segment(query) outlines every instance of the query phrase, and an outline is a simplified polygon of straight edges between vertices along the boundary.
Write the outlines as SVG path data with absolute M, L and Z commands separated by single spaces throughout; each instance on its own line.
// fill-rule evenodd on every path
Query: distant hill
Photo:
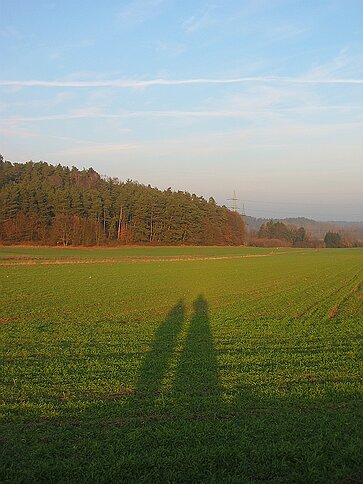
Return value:
M 170 188 L 163 191 L 128 180 L 124 182 L 114 178 L 103 178 L 94 169 L 80 170 L 59 165 L 55 166 L 44 162 L 11 163 L 0 156 L 0 243 L 26 243 L 62 245 L 139 244 L 155 244 L 232 245 L 242 245 L 246 239 L 245 225 L 240 215 L 216 204 L 213 198 L 206 200 L 202 197 L 182 191 L 174 192 Z
M 343 234 L 347 233 L 357 239 L 363 239 L 363 222 L 330 221 L 326 222 L 317 221 L 309 218 L 302 217 L 290 218 L 279 218 L 274 220 L 280 221 L 286 224 L 295 225 L 299 227 L 304 227 L 307 232 L 314 238 L 322 241 L 327 231 L 340 232 Z M 258 231 L 262 224 L 272 219 L 266 218 L 257 218 L 249 216 L 245 216 L 245 221 L 249 232 L 254 231 Z

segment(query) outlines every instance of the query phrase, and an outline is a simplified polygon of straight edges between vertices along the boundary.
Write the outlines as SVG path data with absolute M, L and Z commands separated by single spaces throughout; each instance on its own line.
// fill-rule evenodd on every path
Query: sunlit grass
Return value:
M 2 467 L 0 479 L 6 482 L 72 481 L 235 482 L 263 481 L 288 482 L 333 482 L 361 477 L 361 345 L 363 250 L 285 250 L 229 248 L 136 248 L 99 250 L 2 248 L 0 254 L 2 263 L 12 258 L 12 265 L 1 265 L 0 320 L 2 359 Z M 63 261 L 72 258 L 96 261 L 92 264 L 40 265 L 39 260 Z M 263 255 L 267 257 L 235 258 L 240 255 Z M 20 266 L 24 257 L 36 263 Z M 202 260 L 189 260 L 193 255 L 203 255 Z

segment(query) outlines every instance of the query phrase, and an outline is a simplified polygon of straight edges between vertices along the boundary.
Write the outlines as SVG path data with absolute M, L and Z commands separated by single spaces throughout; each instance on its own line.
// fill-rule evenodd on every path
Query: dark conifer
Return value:
M 241 216 L 217 205 L 212 197 L 208 200 L 182 191 L 173 192 L 170 188 L 164 191 L 128 180 L 124 183 L 116 179 L 104 179 L 91 168 L 87 170 L 50 165 L 44 162 L 11 163 L 0 157 L 0 242 L 28 242 L 61 245 L 88 245 L 141 243 L 148 244 L 241 245 L 245 240 L 245 227 Z

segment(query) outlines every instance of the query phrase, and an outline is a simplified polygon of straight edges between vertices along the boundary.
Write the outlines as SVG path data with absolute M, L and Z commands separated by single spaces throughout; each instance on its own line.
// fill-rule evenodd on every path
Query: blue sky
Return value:
M 322 220 L 363 220 L 363 0 L 220 0 L 212 1 L 164 0 L 102 1 L 0 0 L 1 30 L 0 36 L 0 152 L 11 161 L 41 160 L 83 167 L 93 166 L 99 173 L 165 188 L 169 187 L 194 192 L 227 204 L 234 190 L 250 216 L 307 216 Z

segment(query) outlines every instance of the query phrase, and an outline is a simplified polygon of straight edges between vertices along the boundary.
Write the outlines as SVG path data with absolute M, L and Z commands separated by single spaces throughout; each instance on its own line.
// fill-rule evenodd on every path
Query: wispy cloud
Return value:
M 18 41 L 22 41 L 24 38 L 24 34 L 18 29 L 11 25 L 7 25 L 9 26 L 3 26 L 0 31 L 0 37 L 5 38 L 6 38 Z
M 116 143 L 109 144 L 90 144 L 86 146 L 78 147 L 74 147 L 64 150 L 56 152 L 60 155 L 66 156 L 73 155 L 71 156 L 85 154 L 89 155 L 103 153 L 118 153 L 128 151 L 132 151 L 136 149 L 140 148 L 141 145 L 136 143 L 128 143 L 124 144 Z
M 74 146 L 65 150 L 57 151 L 57 156 L 94 155 L 106 153 L 110 155 L 126 153 L 141 157 L 147 156 L 152 158 L 156 153 L 162 158 L 173 157 L 179 159 L 189 159 L 191 165 L 202 155 L 208 155 L 208 163 L 216 162 L 216 155 L 227 154 L 233 159 L 238 159 L 242 153 L 254 153 L 258 159 L 261 152 L 266 155 L 266 149 L 270 150 L 268 158 L 260 162 L 269 164 L 273 160 L 279 160 L 279 165 L 283 164 L 287 167 L 291 160 L 287 153 L 291 153 L 291 149 L 299 148 L 299 152 L 294 158 L 303 161 L 308 151 L 311 156 L 311 146 L 306 145 L 307 136 L 311 143 L 318 143 L 314 150 L 316 157 L 325 152 L 324 163 L 331 163 L 329 157 L 340 156 L 347 152 L 352 159 L 360 159 L 361 144 L 357 143 L 357 136 L 362 128 L 363 123 L 331 124 L 324 123 L 317 125 L 306 125 L 298 123 L 289 123 L 281 122 L 271 127 L 247 128 L 202 135 L 189 135 L 185 137 L 165 139 L 161 142 L 156 140 L 122 144 L 116 143 L 92 143 L 81 146 Z M 336 143 L 326 144 L 324 140 L 344 135 L 348 132 L 353 138 L 343 143 Z M 207 164 L 204 158 L 202 165 Z
M 312 84 L 363 84 L 363 79 L 327 78 L 289 77 L 267 76 L 261 76 L 259 77 L 241 77 L 228 79 L 208 78 L 178 79 L 162 79 L 164 78 L 145 80 L 139 80 L 135 79 L 129 80 L 120 79 L 99 81 L 77 81 L 57 80 L 53 81 L 37 80 L 0 80 L 0 86 L 7 87 L 47 87 L 94 88 L 103 87 L 126 88 L 145 88 L 155 86 L 197 85 L 216 84 L 266 83 Z
M 118 13 L 117 18 L 118 22 L 128 26 L 140 24 L 144 23 L 145 21 L 158 15 L 160 8 L 165 1 L 166 0 L 134 0 L 127 3 L 121 9 Z
M 264 29 L 265 36 L 271 41 L 279 41 L 291 39 L 300 36 L 305 33 L 309 30 L 305 27 L 298 26 L 291 24 L 281 24 L 283 25 L 278 25 L 274 27 L 268 26 Z
M 217 32 L 227 35 L 232 32 L 243 32 L 244 35 L 258 35 L 258 41 L 278 42 L 297 37 L 308 31 L 309 27 L 305 24 L 291 20 L 287 20 L 275 18 L 271 23 L 271 12 L 280 9 L 285 2 L 277 0 L 271 1 L 272 0 L 264 1 L 256 0 L 248 1 L 244 0 L 243 2 L 232 3 L 220 1 L 216 1 L 211 5 L 207 5 L 204 9 L 197 11 L 182 21 L 181 27 L 185 34 L 192 34 L 211 29 Z
M 76 113 L 50 115 L 32 116 L 14 116 L 6 118 L 0 118 L 0 121 L 7 122 L 33 122 L 52 121 L 78 119 L 121 119 L 144 118 L 202 118 L 200 117 L 210 118 L 243 117 L 259 114 L 263 115 L 272 114 L 268 111 L 225 111 L 221 110 L 219 111 L 143 111 L 116 113 L 104 113 L 87 111 Z
M 314 112 L 337 111 L 347 112 L 350 111 L 359 111 L 363 110 L 363 105 L 355 105 L 309 105 L 298 107 L 291 107 L 279 108 L 275 107 L 268 109 L 244 110 L 217 110 L 195 111 L 143 111 L 112 113 L 104 113 L 94 110 L 80 110 L 77 112 L 61 114 L 33 116 L 20 116 L 0 117 L 0 122 L 40 122 L 79 119 L 121 119 L 144 118 L 246 118 L 258 116 L 272 116 L 281 113 L 305 113 Z M 123 132 L 130 132 L 130 128 L 124 128 Z
M 175 43 L 165 42 L 158 40 L 151 44 L 151 47 L 158 53 L 164 54 L 168 55 L 172 57 L 176 57 L 186 51 L 186 45 L 181 43 Z
M 315 66 L 306 74 L 308 79 L 326 79 L 340 77 L 350 77 L 358 72 L 362 73 L 363 67 L 363 60 L 361 55 L 350 55 L 348 49 L 342 49 L 335 57 L 328 61 Z
M 17 139 L 28 138 L 33 138 L 38 136 L 38 134 L 32 130 L 31 130 L 27 128 L 21 128 L 16 125 L 11 123 L 10 126 L 7 122 L 6 125 L 2 125 L 1 128 L 1 132 L 2 136 L 9 138 L 9 137 L 13 137 Z
M 51 50 L 49 57 L 52 60 L 58 60 L 66 55 L 75 55 L 75 51 L 86 49 L 92 47 L 96 44 L 95 40 L 91 39 L 82 39 L 76 42 L 66 43 Z
M 211 26 L 216 23 L 216 18 L 213 14 L 213 11 L 217 8 L 214 6 L 209 6 L 202 14 L 198 15 L 192 15 L 182 22 L 182 29 L 187 33 L 192 33 L 200 30 L 207 27 Z

